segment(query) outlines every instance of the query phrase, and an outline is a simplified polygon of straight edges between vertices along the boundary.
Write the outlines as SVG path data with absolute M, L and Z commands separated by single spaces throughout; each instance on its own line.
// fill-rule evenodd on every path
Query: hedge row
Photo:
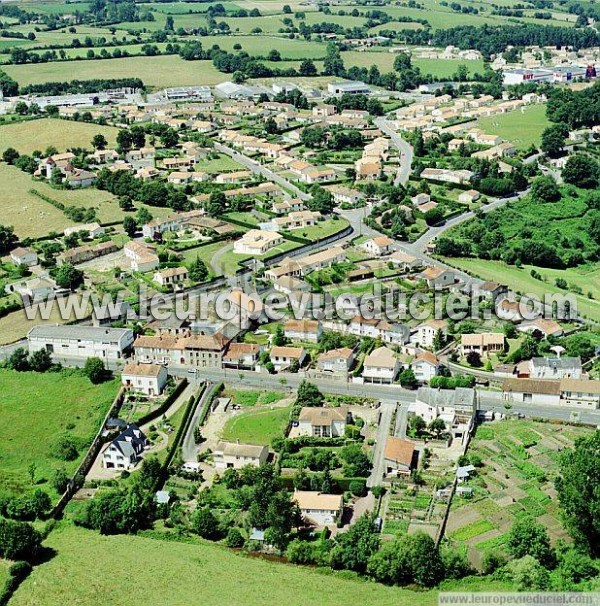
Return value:
M 137 423 L 140 426 L 144 425 L 162 416 L 179 396 L 187 386 L 188 380 L 184 378 L 175 388 L 160 406 L 155 410 L 148 413 L 140 418 Z

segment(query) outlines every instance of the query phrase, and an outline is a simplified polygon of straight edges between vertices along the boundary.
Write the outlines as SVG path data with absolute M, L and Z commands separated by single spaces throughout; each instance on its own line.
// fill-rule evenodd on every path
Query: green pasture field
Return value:
M 46 118 L 38 120 L 26 121 L 13 124 L 0 125 L 0 150 L 4 151 L 7 147 L 12 147 L 23 154 L 30 154 L 35 150 L 43 151 L 50 146 L 55 146 L 60 152 L 65 151 L 69 148 L 76 147 L 92 149 L 91 141 L 95 134 L 103 134 L 108 142 L 109 146 L 115 146 L 118 129 L 113 127 L 61 119 Z
M 253 56 L 266 56 L 272 48 L 278 50 L 284 59 L 316 59 L 323 58 L 326 53 L 326 46 L 322 43 L 314 41 L 308 41 L 301 39 L 292 39 L 270 35 L 238 35 L 236 36 L 208 36 L 200 38 L 203 48 L 208 49 L 217 44 L 221 49 L 234 52 L 233 45 L 238 44 L 242 45 L 242 50 Z M 281 65 L 286 67 L 287 63 Z
M 0 224 L 12 225 L 18 237 L 39 237 L 54 232 L 62 232 L 65 228 L 74 224 L 64 213 L 29 191 L 33 189 L 68 206 L 94 207 L 98 209 L 98 215 L 101 222 L 117 221 L 124 216 L 111 194 L 91 188 L 71 190 L 62 190 L 54 189 L 45 182 L 35 180 L 29 175 L 12 166 L 0 164 L 0 179 L 4 184 L 3 201 L 0 207 Z
M 538 267 L 524 266 L 520 269 L 515 266 L 508 265 L 500 261 L 495 261 L 472 258 L 446 258 L 445 261 L 452 265 L 468 272 L 485 280 L 493 280 L 510 285 L 512 290 L 522 293 L 530 293 L 542 298 L 546 293 L 563 293 L 567 292 L 556 287 L 554 281 L 555 277 L 561 277 L 572 283 L 580 285 L 585 295 L 589 289 L 595 298 L 591 299 L 581 295 L 576 295 L 579 313 L 595 321 L 600 321 L 600 265 L 595 265 L 585 270 L 574 268 L 563 270 L 557 270 Z M 530 274 L 531 269 L 535 269 L 543 276 L 548 276 L 548 282 L 542 282 L 533 278 Z
M 57 373 L 21 373 L 0 369 L 0 382 L 3 394 L 0 400 L 0 428 L 3 438 L 0 442 L 0 483 L 4 490 L 20 493 L 30 490 L 32 486 L 28 473 L 29 464 L 37 465 L 33 483 L 57 497 L 50 483 L 54 470 L 61 468 L 72 474 L 83 457 L 86 448 L 91 442 L 118 391 L 118 381 L 111 381 L 95 386 L 84 376 L 72 371 L 65 371 Z M 79 456 L 75 461 L 66 462 L 52 456 L 53 448 L 57 438 L 66 432 L 80 441 Z
M 48 562 L 37 567 L 19 588 L 11 601 L 12 606 L 51 606 L 73 603 L 74 595 L 79 606 L 133 606 L 140 603 L 153 604 L 187 604 L 191 606 L 222 606 L 227 596 L 243 595 L 243 606 L 263 606 L 266 600 L 291 606 L 349 606 L 360 603 L 370 606 L 409 606 L 417 600 L 420 606 L 434 606 L 437 602 L 437 591 L 414 592 L 319 572 L 310 568 L 286 565 L 236 554 L 222 547 L 198 540 L 188 543 L 125 535 L 105 536 L 64 523 L 49 535 L 45 545 L 57 552 Z M 496 586 L 488 581 L 485 588 L 492 589 Z M 102 577 L 98 577 L 98 570 L 102 570 Z
M 435 77 L 443 79 L 452 77 L 456 72 L 460 65 L 466 65 L 470 75 L 479 74 L 483 74 L 484 66 L 483 60 L 474 60 L 450 59 L 446 60 L 434 59 L 413 59 L 413 65 L 419 68 L 423 74 L 430 74 Z

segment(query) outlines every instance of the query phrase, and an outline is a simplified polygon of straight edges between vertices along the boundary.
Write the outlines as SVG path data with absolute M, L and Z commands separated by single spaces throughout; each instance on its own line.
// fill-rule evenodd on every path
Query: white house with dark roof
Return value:
M 409 405 L 409 412 L 424 419 L 427 424 L 431 423 L 434 419 L 440 418 L 445 422 L 447 432 L 455 439 L 460 440 L 462 444 L 474 425 L 476 413 L 476 395 L 474 390 L 469 388 L 457 388 L 453 390 L 435 389 L 428 387 L 422 387 L 418 390 L 415 402 Z
M 581 379 L 583 372 L 581 360 L 579 357 L 535 357 L 530 360 L 530 376 L 534 379 L 561 379 L 566 378 Z
M 147 444 L 147 439 L 145 434 L 135 424 L 131 424 L 109 444 L 102 454 L 102 464 L 105 469 L 122 470 L 130 470 L 134 468 L 142 457 L 144 451 Z

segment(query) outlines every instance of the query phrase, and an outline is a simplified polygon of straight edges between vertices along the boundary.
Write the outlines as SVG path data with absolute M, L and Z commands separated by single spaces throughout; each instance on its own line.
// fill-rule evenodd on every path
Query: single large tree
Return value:
M 83 282 L 83 272 L 70 264 L 65 264 L 58 269 L 54 277 L 56 282 L 59 287 L 74 290 Z
M 600 182 L 600 165 L 592 156 L 582 153 L 575 153 L 569 157 L 562 172 L 562 176 L 565 182 L 571 184 L 584 188 L 592 189 L 597 187 Z
M 320 391 L 317 386 L 303 379 L 298 388 L 296 404 L 305 407 L 312 407 L 321 406 L 324 400 L 324 396 Z
M 108 143 L 104 135 L 100 133 L 97 133 L 92 139 L 91 143 L 94 149 L 100 150 L 104 150 L 107 147 Z
M 107 371 L 105 367 L 104 363 L 100 358 L 96 357 L 91 357 L 86 360 L 83 370 L 84 373 L 93 384 L 98 384 L 105 380 L 107 376 Z
M 14 232 L 14 228 L 12 226 L 8 226 L 0 225 L 0 255 L 4 255 L 10 251 L 17 241 L 17 237 Z
M 543 565 L 548 567 L 553 565 L 555 561 L 555 556 L 551 547 L 547 531 L 545 527 L 531 519 L 524 518 L 515 522 L 509 534 L 507 546 L 509 553 L 516 558 L 521 558 L 528 555 L 532 556 Z
M 566 138 L 568 134 L 568 127 L 564 124 L 558 124 L 547 127 L 543 132 L 541 138 L 541 150 L 549 156 L 552 157 L 557 157 L 562 153 Z
M 555 180 L 550 176 L 539 176 L 532 183 L 531 192 L 532 196 L 536 201 L 545 202 L 555 202 L 561 199 L 561 194 Z
M 594 558 L 600 556 L 600 431 L 597 430 L 593 435 L 577 440 L 575 448 L 563 452 L 559 463 L 560 474 L 556 480 L 559 501 L 564 517 L 566 525 L 570 533 L 580 546 L 585 547 Z

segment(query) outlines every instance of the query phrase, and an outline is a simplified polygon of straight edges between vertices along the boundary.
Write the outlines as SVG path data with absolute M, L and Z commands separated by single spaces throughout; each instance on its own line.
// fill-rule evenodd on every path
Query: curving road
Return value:
M 417 256 L 422 256 L 426 258 L 425 253 L 427 245 L 446 231 L 476 216 L 474 211 L 467 212 L 452 218 L 439 225 L 431 227 L 413 243 L 402 243 L 403 248 Z M 510 202 L 514 201 L 527 194 L 530 190 L 528 189 L 515 196 L 498 199 L 494 199 L 486 205 L 479 209 L 485 214 L 502 207 Z

